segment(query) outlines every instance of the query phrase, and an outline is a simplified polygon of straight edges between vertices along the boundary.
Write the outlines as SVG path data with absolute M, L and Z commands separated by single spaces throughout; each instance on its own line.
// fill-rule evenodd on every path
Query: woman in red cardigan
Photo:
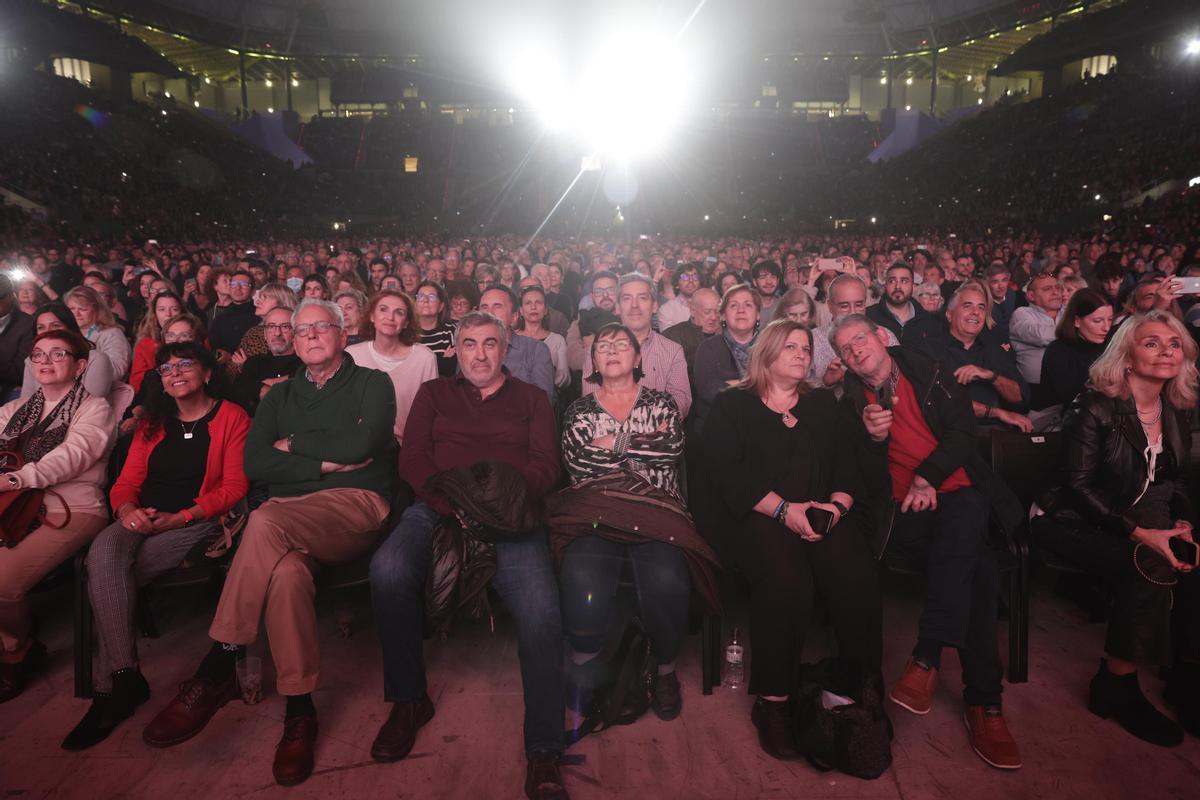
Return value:
M 160 292 L 151 301 L 150 306 L 138 327 L 137 338 L 133 353 L 133 360 L 130 375 L 130 382 L 135 392 L 140 388 L 142 380 L 147 371 L 155 367 L 157 350 L 163 344 L 163 330 L 167 321 L 180 315 L 183 311 L 183 305 L 179 298 L 170 292 Z
M 247 493 L 248 482 L 243 469 L 243 450 L 250 423 L 248 415 L 233 402 L 224 400 L 216 387 L 222 373 L 212 353 L 196 342 L 182 342 L 161 346 L 155 359 L 165 392 L 150 402 L 133 439 L 127 459 L 109 497 L 117 520 L 98 534 L 87 556 L 89 590 L 99 648 L 94 701 L 86 715 L 62 743 L 65 750 L 82 750 L 99 742 L 149 698 L 149 686 L 138 668 L 133 621 L 137 589 L 182 562 L 190 553 L 215 541 L 222 533 L 220 518 Z

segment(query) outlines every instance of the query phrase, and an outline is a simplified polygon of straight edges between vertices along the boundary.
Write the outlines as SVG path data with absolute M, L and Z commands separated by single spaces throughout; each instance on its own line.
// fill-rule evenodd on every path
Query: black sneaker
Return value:
M 671 721 L 678 717 L 681 711 L 682 703 L 681 687 L 675 670 L 663 675 L 654 675 L 651 682 L 651 688 L 650 701 L 651 707 L 658 718 L 665 721 Z
M 136 708 L 148 700 L 150 693 L 146 680 L 136 668 L 119 670 L 113 674 L 112 690 L 108 693 L 97 693 L 84 717 L 62 742 L 62 749 L 70 751 L 83 751 L 106 739 L 119 724 L 132 716 Z

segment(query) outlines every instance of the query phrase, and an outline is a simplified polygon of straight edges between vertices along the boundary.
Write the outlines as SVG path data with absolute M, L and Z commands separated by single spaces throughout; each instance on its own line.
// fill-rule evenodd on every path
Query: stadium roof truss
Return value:
M 419 71 L 428 56 L 419 50 L 419 28 L 397 30 L 374 24 L 387 7 L 394 9 L 416 0 L 41 0 L 108 23 L 140 39 L 184 71 L 216 81 L 237 81 L 242 56 L 250 80 L 283 79 L 286 71 L 297 80 L 330 77 L 351 68 L 384 65 Z M 783 35 L 761 57 L 767 65 L 803 64 L 814 61 L 833 62 L 850 75 L 926 78 L 936 69 L 940 79 L 956 79 L 985 74 L 1035 37 L 1051 30 L 1063 19 L 1112 7 L 1123 0 L 1027 0 L 1018 3 L 993 0 L 812 0 L 811 4 L 790 0 L 742 0 L 764 4 L 763 13 L 784 13 Z

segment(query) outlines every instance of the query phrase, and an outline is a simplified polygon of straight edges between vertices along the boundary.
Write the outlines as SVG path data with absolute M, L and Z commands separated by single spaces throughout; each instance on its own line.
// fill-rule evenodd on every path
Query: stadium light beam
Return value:
M 569 79 L 568 60 L 547 46 L 545 39 L 509 53 L 505 69 L 510 87 L 528 103 L 548 132 L 572 138 L 590 155 L 625 163 L 659 153 L 671 137 L 691 101 L 694 82 L 682 42 L 684 35 L 706 2 L 702 0 L 678 29 L 659 24 L 653 19 L 623 20 L 624 24 L 600 31 L 588 46 L 582 69 L 574 80 Z M 614 53 L 625 54 L 620 58 L 613 58 Z
M 1185 45 L 1184 51 L 1186 55 L 1193 56 L 1200 55 L 1200 38 L 1191 38 Z

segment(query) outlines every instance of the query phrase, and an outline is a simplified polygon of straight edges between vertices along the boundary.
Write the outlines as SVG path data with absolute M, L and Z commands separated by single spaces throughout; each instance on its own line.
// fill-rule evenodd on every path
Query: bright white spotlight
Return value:
M 669 32 L 650 24 L 629 24 L 602 34 L 593 41 L 578 80 L 565 81 L 564 60 L 544 47 L 517 48 L 506 66 L 510 85 L 529 103 L 549 132 L 568 135 L 577 140 L 589 153 L 623 162 L 657 153 L 669 139 L 688 106 L 694 81 L 693 70 L 687 69 L 681 42 Z
M 1200 185 L 1200 176 L 1192 177 L 1188 182 L 1188 187 L 1191 188 Z
M 1185 53 L 1191 56 L 1200 55 L 1200 38 L 1195 38 L 1188 41 L 1185 46 Z

